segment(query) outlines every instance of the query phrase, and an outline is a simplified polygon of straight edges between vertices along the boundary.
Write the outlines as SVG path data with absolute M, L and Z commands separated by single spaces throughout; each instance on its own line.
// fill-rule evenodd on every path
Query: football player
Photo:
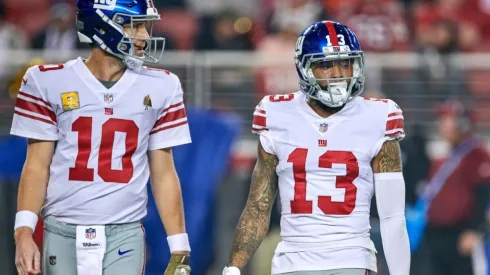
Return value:
M 404 216 L 405 196 L 399 142 L 404 136 L 402 110 L 392 100 L 360 98 L 364 85 L 364 58 L 356 35 L 345 25 L 331 21 L 322 21 L 309 26 L 298 38 L 295 53 L 296 68 L 300 79 L 300 91 L 292 94 L 266 96 L 255 109 L 252 131 L 259 135 L 258 158 L 253 174 L 248 200 L 237 227 L 229 265 L 223 269 L 223 275 L 238 275 L 256 251 L 268 230 L 270 213 L 278 192 L 282 209 L 281 226 L 281 241 L 277 247 L 272 262 L 272 274 L 309 275 L 358 275 L 373 274 L 377 271 L 376 264 L 375 248 L 370 238 L 369 212 L 371 199 L 375 191 L 380 215 L 383 245 L 391 275 L 409 275 L 410 251 Z
M 158 63 L 163 51 L 164 38 L 151 36 L 151 27 L 160 17 L 151 0 L 138 1 L 128 0 L 78 0 L 77 28 L 80 42 L 90 43 L 92 49 L 88 59 L 79 58 L 63 64 L 34 66 L 26 72 L 16 101 L 11 133 L 28 139 L 28 151 L 19 186 L 18 207 L 15 224 L 16 264 L 19 275 L 36 274 L 42 270 L 43 275 L 73 275 L 77 274 L 132 275 L 144 274 L 145 258 L 145 234 L 140 220 L 146 215 L 147 192 L 146 185 L 149 178 L 157 207 L 168 236 L 168 242 L 172 255 L 165 274 L 190 274 L 189 259 L 190 247 L 185 228 L 180 183 L 173 164 L 172 147 L 191 142 L 180 81 L 177 76 L 167 71 L 142 67 L 144 61 Z M 32 236 L 40 212 L 44 218 L 44 238 L 42 260 Z

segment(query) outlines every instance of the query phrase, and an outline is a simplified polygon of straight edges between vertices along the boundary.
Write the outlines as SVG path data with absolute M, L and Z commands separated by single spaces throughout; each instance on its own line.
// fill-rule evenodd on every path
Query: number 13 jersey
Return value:
M 369 213 L 371 200 L 374 192 L 373 172 L 371 166 L 371 162 L 387 139 L 402 139 L 404 135 L 402 111 L 393 101 L 358 97 L 346 104 L 344 108 L 327 118 L 322 118 L 312 110 L 302 92 L 278 96 L 266 96 L 255 109 L 252 131 L 260 135 L 260 142 L 266 152 L 276 155 L 279 161 L 276 170 L 279 181 L 279 196 L 281 204 L 281 232 L 282 242 L 278 245 L 273 263 L 273 274 L 301 270 L 319 269 L 358 268 L 375 269 L 375 262 L 368 260 L 370 250 L 374 254 L 375 249 L 369 235 L 370 227 Z M 368 252 L 356 261 L 356 255 L 338 260 L 343 250 L 353 252 L 356 248 Z M 306 251 L 310 252 L 284 261 L 281 257 L 289 252 L 296 254 Z M 309 262 L 318 255 L 319 260 L 314 263 Z M 294 268 L 287 263 L 294 261 Z M 327 251 L 323 256 L 319 251 Z
M 56 141 L 56 148 L 51 164 L 46 198 L 42 213 L 44 217 L 51 216 L 68 223 L 79 224 L 107 224 L 132 222 L 142 219 L 146 214 L 147 193 L 146 186 L 149 176 L 149 169 L 147 151 L 171 147 L 191 142 L 183 100 L 183 93 L 178 77 L 166 71 L 142 67 L 138 71 L 126 70 L 120 80 L 112 87 L 108 89 L 100 83 L 85 65 L 83 59 L 79 58 L 64 64 L 31 67 L 26 73 L 16 101 L 11 134 L 38 140 Z

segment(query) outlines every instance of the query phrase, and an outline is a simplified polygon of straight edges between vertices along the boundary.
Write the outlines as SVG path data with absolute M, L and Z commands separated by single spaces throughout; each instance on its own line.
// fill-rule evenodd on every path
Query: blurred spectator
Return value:
M 267 65 L 258 69 L 257 74 L 258 74 L 259 98 L 266 94 L 285 94 L 295 92 L 299 90 L 297 73 L 293 62 L 294 52 L 298 36 L 303 30 L 305 22 L 300 22 L 294 18 L 290 17 L 291 20 L 284 19 L 280 21 L 279 29 L 279 33 L 267 36 L 258 45 L 257 49 L 263 58 L 270 60 L 271 58 L 280 59 L 277 65 Z M 288 64 L 287 67 L 283 65 Z
M 404 12 L 404 7 L 396 0 L 349 0 L 345 1 L 329 0 L 328 2 L 333 5 L 335 1 L 342 8 L 335 11 L 335 19 L 349 26 L 357 35 L 360 41 L 363 51 L 368 52 L 382 53 L 396 51 L 405 51 L 411 49 L 410 40 L 410 35 Z M 380 90 L 390 98 L 395 100 L 400 104 L 405 105 L 399 97 L 405 87 L 400 85 L 400 81 L 406 81 L 406 74 L 397 70 L 390 69 L 385 70 L 370 63 L 366 70 L 366 89 Z M 408 116 L 407 122 L 410 122 L 410 116 Z
M 435 21 L 434 21 L 432 25 L 423 33 L 419 37 L 419 41 L 423 47 L 430 49 L 436 49 L 438 53 L 443 54 L 449 54 L 457 52 L 460 48 L 459 43 L 461 32 L 459 31 L 457 22 L 450 20 L 440 19 Z
M 333 17 L 337 17 L 341 16 L 342 17 L 346 14 L 351 14 L 354 12 L 355 8 L 361 0 L 322 0 L 323 5 L 325 6 L 328 11 Z
M 410 90 L 410 98 L 406 99 L 410 101 L 410 106 L 417 109 L 417 111 L 425 110 L 429 110 L 436 104 L 440 104 L 447 98 L 451 98 L 466 99 L 470 97 L 466 72 L 460 66 L 454 66 L 452 55 L 458 52 L 459 49 L 458 42 L 461 32 L 456 22 L 449 20 L 439 20 L 426 29 L 423 36 L 419 36 L 420 50 L 422 54 L 420 59 L 421 65 L 415 72 L 414 80 L 409 82 L 406 88 Z M 412 119 L 420 120 L 432 117 L 432 114 L 422 112 L 418 112 Z
M 479 7 L 481 11 L 487 15 L 490 15 L 490 0 L 480 0 L 479 3 Z
M 194 47 L 196 36 L 199 30 L 198 22 L 195 16 L 186 10 L 175 9 L 173 10 L 164 10 L 160 12 L 162 20 L 155 24 L 155 31 L 166 38 L 166 44 L 164 48 L 174 50 L 190 50 Z
M 8 89 L 9 95 L 12 99 L 16 98 L 20 89 L 22 82 L 23 79 L 28 69 L 33 66 L 45 64 L 44 60 L 40 58 L 32 58 L 29 63 L 25 65 L 16 72 L 15 72 L 13 76 L 10 80 Z
M 458 34 L 456 42 L 459 49 L 466 50 L 477 50 L 487 46 L 483 42 L 485 32 L 487 32 L 487 38 L 490 33 L 485 26 L 489 23 L 488 15 L 483 15 L 475 1 L 459 0 L 438 0 L 433 3 L 421 3 L 415 6 L 414 18 L 416 35 L 419 40 L 426 41 L 431 39 L 432 27 L 437 22 L 445 21 L 449 20 L 455 22 L 454 28 Z
M 488 184 L 490 180 L 490 157 L 481 141 L 475 136 L 472 115 L 460 102 L 453 101 L 446 104 L 440 109 L 439 130 L 441 137 L 451 145 L 451 151 L 447 159 L 443 162 L 434 175 L 425 192 L 429 197 L 433 197 L 427 212 L 427 226 L 424 239 L 430 256 L 433 271 L 432 275 L 451 275 L 473 274 L 472 259 L 472 253 L 480 238 L 485 232 L 486 225 L 485 216 L 489 199 Z
M 224 10 L 215 17 L 213 18 L 203 18 L 203 22 L 200 24 L 201 28 L 201 31 L 197 40 L 197 44 L 195 48 L 198 50 L 234 50 L 238 51 L 243 50 L 252 50 L 252 45 L 248 35 L 252 27 L 252 22 L 250 18 L 242 17 L 232 10 Z
M 295 35 L 298 36 L 302 30 L 312 23 L 318 21 L 326 19 L 326 14 L 322 5 L 317 0 L 275 0 L 271 13 L 268 17 L 270 20 L 268 28 L 270 33 L 271 32 L 275 33 L 283 31 L 286 26 L 295 26 L 297 29 Z
M 425 186 L 428 180 L 431 166 L 431 160 L 427 149 L 428 141 L 428 136 L 424 127 L 420 124 L 415 124 L 412 126 L 407 128 L 406 132 L 408 133 L 407 137 L 400 143 L 403 163 L 403 172 L 406 188 L 406 204 L 413 206 L 419 198 L 419 191 L 421 187 Z M 413 253 L 411 260 L 411 274 L 418 275 L 434 275 L 430 273 L 430 269 L 425 252 L 427 251 L 418 251 L 418 253 Z M 386 265 L 383 265 L 385 273 L 383 274 L 388 274 Z M 386 264 L 383 259 L 383 264 Z
M 224 9 L 229 9 L 246 16 L 259 15 L 262 10 L 262 0 L 205 0 L 207 1 L 199 0 L 186 0 L 189 10 L 196 14 L 200 16 L 207 16 L 217 14 Z
M 251 74 L 249 69 L 239 66 L 214 66 L 209 71 L 212 80 L 209 84 L 211 92 L 210 102 L 213 109 L 232 113 L 237 113 L 243 119 L 247 119 L 251 116 L 250 112 L 256 103 L 256 98 L 253 92 L 253 83 L 248 80 L 246 76 Z M 250 38 L 250 31 L 252 27 L 252 22 L 250 18 L 241 16 L 232 10 L 224 10 L 214 18 L 203 18 L 201 25 L 201 32 L 197 40 L 196 50 L 219 51 L 250 51 L 253 47 Z
M 7 57 L 6 55 L 8 50 L 22 50 L 26 48 L 26 38 L 24 32 L 15 25 L 6 21 L 5 13 L 6 11 L 3 3 L 0 3 L 0 80 L 2 84 L 0 88 L 5 88 L 4 83 L 6 83 L 5 78 L 10 76 L 7 74 L 11 71 L 5 67 L 5 63 L 4 62 Z
M 26 39 L 25 35 L 15 24 L 11 23 L 6 20 L 6 10 L 4 4 L 0 1 L 0 46 L 0 50 L 17 49 L 24 49 L 26 45 Z
M 79 43 L 77 32 L 74 26 L 75 18 L 75 13 L 74 6 L 67 3 L 59 3 L 52 6 L 51 10 L 50 21 L 46 29 L 35 36 L 32 41 L 32 47 L 35 49 L 56 50 L 69 51 L 76 49 L 86 48 L 88 46 L 82 46 L 85 44 Z
M 281 59 L 277 65 L 268 65 L 259 68 L 257 72 L 258 80 L 259 98 L 266 94 L 285 94 L 295 92 L 299 90 L 297 73 L 293 62 L 294 52 L 298 36 L 307 26 L 313 22 L 323 20 L 326 12 L 318 1 L 300 0 L 276 0 L 275 2 L 269 3 L 272 7 L 268 29 L 273 33 L 265 37 L 257 46 L 257 50 L 262 57 L 269 60 L 272 58 Z
M 428 179 L 431 165 L 431 161 L 427 151 L 427 134 L 424 128 L 421 124 L 415 124 L 407 130 L 408 135 L 400 144 L 402 153 L 403 167 L 403 171 L 406 187 L 406 203 L 410 205 L 414 205 L 418 199 L 418 191 L 420 187 L 425 185 Z
M 338 14 L 337 19 L 351 28 L 358 36 L 364 51 L 373 52 L 400 51 L 409 50 L 409 30 L 404 15 L 403 7 L 397 0 L 360 0 L 356 6 L 352 3 L 350 9 L 343 10 Z

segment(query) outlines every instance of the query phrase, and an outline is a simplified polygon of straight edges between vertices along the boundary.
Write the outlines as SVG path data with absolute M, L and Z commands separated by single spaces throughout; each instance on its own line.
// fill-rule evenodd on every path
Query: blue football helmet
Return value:
M 123 60 L 131 68 L 141 66 L 143 62 L 158 63 L 163 53 L 165 43 L 165 39 L 161 37 L 152 37 L 152 22 L 160 20 L 160 16 L 154 5 L 152 0 L 77 0 L 77 6 L 78 10 L 77 17 L 77 29 L 80 42 L 87 43 L 93 43 L 106 52 Z M 124 30 L 123 26 L 127 24 L 131 25 L 132 32 L 136 23 L 146 22 L 148 26 L 149 38 L 143 39 L 134 37 L 133 33 L 127 34 Z M 143 57 L 135 54 L 135 49 L 133 41 L 136 40 L 145 40 L 146 44 Z
M 329 107 L 336 108 L 342 106 L 363 92 L 365 79 L 364 68 L 364 57 L 357 36 L 347 27 L 340 23 L 332 21 L 320 21 L 311 25 L 302 32 L 297 41 L 295 52 L 295 63 L 298 75 L 300 79 L 300 89 L 309 99 L 313 99 L 319 101 Z M 342 76 L 339 78 L 316 78 L 313 74 L 313 67 L 318 65 L 331 67 L 334 62 L 338 62 L 342 66 L 352 66 L 353 76 Z M 327 83 L 327 85 L 320 85 L 320 83 Z

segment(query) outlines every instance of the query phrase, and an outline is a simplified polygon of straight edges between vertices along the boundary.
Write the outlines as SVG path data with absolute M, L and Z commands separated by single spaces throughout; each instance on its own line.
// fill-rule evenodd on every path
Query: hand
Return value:
M 466 256 L 472 255 L 471 254 L 473 250 L 473 249 L 477 244 L 480 240 L 481 238 L 477 232 L 473 231 L 465 231 L 460 235 L 458 243 L 458 249 L 461 255 Z
M 170 257 L 169 263 L 165 271 L 164 275 L 190 275 L 191 269 L 189 263 L 190 256 L 187 254 L 180 254 L 175 253 L 177 254 L 172 254 L 171 259 Z
M 33 232 L 31 228 L 26 227 L 22 227 L 17 229 L 14 235 L 16 244 L 16 249 L 15 262 L 17 271 L 19 275 L 32 275 L 40 273 L 40 253 L 38 248 L 34 241 L 32 236 Z
M 229 267 L 225 267 L 223 270 L 222 275 L 241 275 L 240 269 L 236 268 L 238 267 L 231 266 Z

